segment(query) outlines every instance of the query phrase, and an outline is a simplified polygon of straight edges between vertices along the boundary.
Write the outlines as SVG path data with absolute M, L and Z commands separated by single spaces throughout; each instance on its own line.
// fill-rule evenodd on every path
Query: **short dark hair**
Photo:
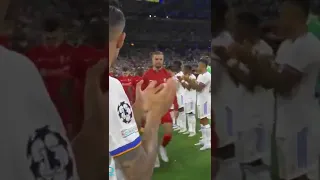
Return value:
M 239 23 L 243 24 L 252 28 L 259 28 L 260 22 L 260 21 L 259 17 L 255 14 L 251 12 L 241 12 L 236 15 L 236 18 L 238 22 Z
M 109 0 L 109 4 L 108 2 L 109 6 L 113 6 L 119 9 L 121 9 L 121 5 L 119 1 L 117 0 Z
M 202 63 L 206 65 L 207 67 L 208 65 L 208 61 L 205 59 L 201 59 L 200 58 L 199 63 Z
M 192 67 L 189 65 L 184 65 L 184 68 L 190 71 L 192 71 Z
M 182 66 L 182 65 L 181 61 L 175 61 L 174 60 L 173 65 L 180 67 Z
M 301 9 L 301 10 L 304 14 L 306 18 L 309 16 L 310 10 L 310 1 L 308 0 L 286 0 L 284 1 L 292 4 Z
M 122 71 L 125 72 L 129 71 L 129 68 L 128 67 L 124 67 L 123 66 Z
M 109 26 L 109 40 L 113 40 L 113 34 L 115 30 L 118 26 L 123 25 L 124 27 L 126 21 L 125 17 L 123 13 L 119 8 L 115 6 L 109 5 L 109 16 L 108 20 Z
M 170 65 L 166 67 L 167 70 L 172 71 L 173 71 L 173 66 Z
M 47 32 L 51 32 L 49 33 L 56 31 L 61 28 L 60 20 L 57 18 L 52 17 L 45 19 L 43 22 L 42 26 L 44 31 Z

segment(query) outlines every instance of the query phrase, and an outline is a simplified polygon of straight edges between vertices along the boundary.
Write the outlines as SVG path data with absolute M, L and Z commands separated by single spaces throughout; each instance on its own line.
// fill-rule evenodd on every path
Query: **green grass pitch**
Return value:
M 197 135 L 193 137 L 188 137 L 188 135 L 179 134 L 175 131 L 172 140 L 167 147 L 167 151 L 169 159 L 168 164 L 160 160 L 160 168 L 155 168 L 154 174 L 152 180 L 193 180 L 197 179 L 206 180 L 211 180 L 211 150 L 201 151 L 199 150 L 201 146 L 195 146 L 194 144 L 198 142 L 200 138 L 200 132 L 197 132 Z

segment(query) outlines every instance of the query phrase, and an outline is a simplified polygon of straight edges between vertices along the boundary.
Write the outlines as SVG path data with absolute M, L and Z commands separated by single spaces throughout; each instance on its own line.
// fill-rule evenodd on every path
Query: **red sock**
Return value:
M 172 135 L 170 134 L 166 134 L 163 136 L 162 145 L 164 147 L 166 147 L 168 145 L 172 138 Z

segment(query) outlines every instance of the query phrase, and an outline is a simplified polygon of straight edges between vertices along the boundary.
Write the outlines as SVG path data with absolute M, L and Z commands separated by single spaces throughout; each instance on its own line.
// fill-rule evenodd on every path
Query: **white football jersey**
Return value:
M 213 61 L 211 66 L 212 68 L 212 72 L 213 82 L 211 92 L 213 101 L 211 102 L 215 111 L 215 115 L 217 120 L 216 123 L 216 128 L 219 138 L 219 142 L 220 148 L 235 141 L 235 123 L 239 118 L 237 114 L 238 110 L 239 99 L 241 96 L 241 92 L 235 83 L 230 77 L 226 69 L 217 62 Z M 211 43 L 212 47 L 219 46 L 227 47 L 235 42 L 229 32 L 225 31 L 221 33 L 217 37 L 213 39 Z M 219 58 L 219 57 L 212 53 L 213 58 Z
M 121 155 L 131 150 L 137 148 L 141 144 L 141 140 L 139 132 L 134 117 L 133 111 L 128 98 L 126 95 L 124 90 L 121 84 L 118 80 L 114 78 L 109 76 L 109 88 L 110 86 L 109 93 L 109 153 L 112 157 L 116 157 Z M 118 171 L 114 168 L 114 163 L 110 163 L 109 166 L 114 169 L 116 173 L 110 175 L 109 179 L 116 180 L 123 180 L 123 178 L 120 178 L 121 174 L 117 173 Z
M 0 172 L 2 179 L 13 180 L 56 179 L 73 179 L 78 180 L 77 170 L 70 144 L 67 137 L 60 117 L 49 96 L 45 87 L 41 76 L 36 68 L 30 60 L 20 54 L 8 50 L 0 46 L 0 54 L 1 72 L 0 80 L 1 84 L 0 93 L 0 104 L 1 124 L 0 128 L 1 134 L 0 141 L 2 145 L 0 150 L 1 168 Z
M 227 71 L 218 63 L 213 62 L 212 67 L 212 75 L 214 79 L 213 82 L 212 94 L 214 101 L 212 102 L 215 108 L 213 109 L 217 109 L 216 107 L 224 106 L 228 106 L 229 107 L 233 110 L 236 108 L 236 104 L 238 101 L 239 96 L 240 98 L 240 92 L 238 88 L 230 77 Z M 222 32 L 219 36 L 212 40 L 211 45 L 212 47 L 217 46 L 223 46 L 227 48 L 227 47 L 233 43 L 235 42 L 229 32 L 225 31 L 226 32 Z M 212 54 L 213 58 L 218 58 L 213 52 Z M 225 114 L 225 111 L 220 113 Z
M 196 90 L 192 89 L 188 90 L 186 88 L 185 95 L 185 99 L 188 100 L 193 100 L 191 101 L 196 102 L 196 99 L 197 95 Z M 197 79 L 195 75 L 192 74 L 188 77 L 191 79 L 195 80 Z
M 198 75 L 197 79 L 197 83 L 201 83 L 205 85 L 205 87 L 202 91 L 198 92 L 197 93 L 197 104 L 200 105 L 203 103 L 211 101 L 209 100 L 210 96 L 211 79 L 211 74 L 208 72 L 204 72 L 206 73 L 200 74 Z
M 183 86 L 179 83 L 178 82 L 178 86 L 177 93 L 179 95 L 183 95 L 185 91 L 185 87 L 184 89 Z M 184 76 L 183 72 L 181 71 L 175 75 L 175 79 L 179 79 L 176 77 L 180 77 L 179 76 L 181 77 Z
M 273 111 L 274 101 L 273 90 L 266 90 L 259 86 L 254 89 L 254 93 L 248 91 L 244 86 L 240 85 L 239 89 L 243 92 L 242 93 L 241 100 L 238 101 L 242 104 L 238 104 L 239 109 L 239 113 L 241 121 L 236 122 L 237 130 L 242 131 L 257 127 L 260 123 L 267 124 L 269 128 L 272 123 L 273 117 Z M 260 39 L 259 43 L 255 44 L 252 49 L 253 53 L 263 55 L 267 55 L 272 56 L 273 52 L 272 48 L 264 41 Z M 250 71 L 244 64 L 240 63 L 240 67 L 245 73 Z
M 320 115 L 318 100 L 314 96 L 314 92 L 320 67 L 320 41 L 311 33 L 307 33 L 307 34 L 298 38 L 294 42 L 291 40 L 287 40 L 283 41 L 277 53 L 276 62 L 283 65 L 288 65 L 300 71 L 304 74 L 302 81 L 293 91 L 293 97 L 289 98 L 279 96 L 277 99 L 277 136 L 283 137 L 289 134 L 297 132 L 306 127 L 315 127 L 313 133 L 320 132 L 315 128 L 318 128 Z

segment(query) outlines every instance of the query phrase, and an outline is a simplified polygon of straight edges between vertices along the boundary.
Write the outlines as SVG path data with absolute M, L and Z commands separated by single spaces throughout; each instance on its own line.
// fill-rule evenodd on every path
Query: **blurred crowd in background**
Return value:
M 202 56 L 208 56 L 209 52 L 211 35 L 210 34 L 210 23 L 208 19 L 200 20 L 180 20 L 172 19 L 166 14 L 161 15 L 163 5 L 151 3 L 138 2 L 141 7 L 136 7 L 136 9 L 147 8 L 147 11 L 139 11 L 139 13 L 144 12 L 144 14 L 138 14 L 131 11 L 127 13 L 126 10 L 130 7 L 137 5 L 135 1 L 122 1 L 123 7 L 128 16 L 127 24 L 125 30 L 127 34 L 126 44 L 121 53 L 118 61 L 114 68 L 115 73 L 121 70 L 124 66 L 130 67 L 133 71 L 138 68 L 146 69 L 151 64 L 149 53 L 157 49 L 165 52 L 165 63 L 168 64 L 174 60 L 179 60 L 184 62 L 185 64 L 196 65 L 196 61 Z M 50 0 L 38 1 L 33 0 L 29 2 L 20 2 L 25 4 L 24 6 L 12 4 L 9 8 L 11 13 L 6 15 L 7 26 L 0 30 L 0 43 L 5 44 L 15 51 L 23 53 L 27 52 L 29 49 L 42 43 L 43 28 L 42 24 L 44 19 L 54 17 L 61 21 L 63 37 L 65 42 L 75 47 L 88 43 L 87 41 L 89 34 L 90 23 L 99 20 L 107 20 L 107 1 L 102 1 L 98 3 L 89 3 L 85 0 L 75 1 Z M 183 9 L 175 12 L 177 16 L 184 10 Z M 101 5 L 105 2 L 105 6 Z

